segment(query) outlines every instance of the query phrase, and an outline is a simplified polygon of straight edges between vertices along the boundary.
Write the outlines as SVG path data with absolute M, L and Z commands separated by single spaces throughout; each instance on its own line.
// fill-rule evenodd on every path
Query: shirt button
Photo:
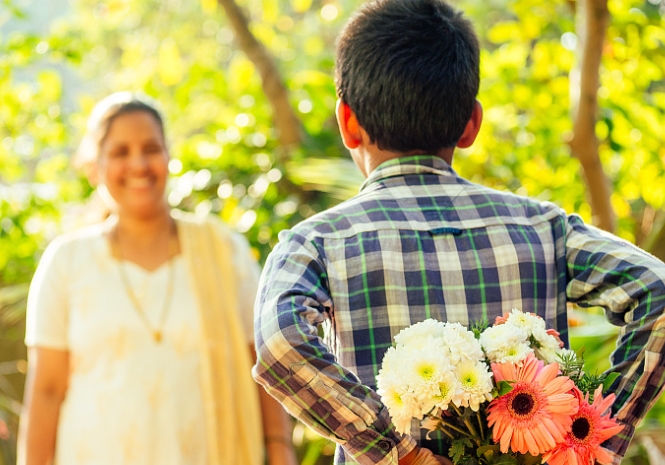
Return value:
M 382 440 L 378 442 L 378 446 L 380 450 L 387 452 L 388 451 L 392 448 L 392 444 L 391 441 L 387 440 Z

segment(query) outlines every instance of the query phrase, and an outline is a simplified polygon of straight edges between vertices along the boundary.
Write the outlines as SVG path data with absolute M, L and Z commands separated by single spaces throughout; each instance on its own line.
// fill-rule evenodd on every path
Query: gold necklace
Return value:
M 174 275 L 173 261 L 171 255 L 171 246 L 172 242 L 169 236 L 169 243 L 167 259 L 169 268 L 168 272 L 166 293 L 162 308 L 160 315 L 159 325 L 155 328 L 152 326 L 144 310 L 129 281 L 125 268 L 124 260 L 120 256 L 118 261 L 121 281 L 134 309 L 139 316 L 147 330 L 149 331 L 156 343 L 160 343 L 163 338 L 163 333 L 169 308 L 169 304 L 172 296 Z M 117 236 L 117 230 L 113 234 L 119 253 L 120 245 Z

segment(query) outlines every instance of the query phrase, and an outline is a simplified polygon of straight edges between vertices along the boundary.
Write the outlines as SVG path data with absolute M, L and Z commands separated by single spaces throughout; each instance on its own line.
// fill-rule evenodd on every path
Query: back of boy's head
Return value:
M 423 151 L 434 154 L 442 149 L 455 146 L 472 114 L 479 85 L 479 45 L 471 23 L 450 6 L 440 0 L 377 0 L 365 4 L 345 26 L 338 40 L 335 78 L 339 98 L 353 110 L 360 124 L 380 149 L 398 152 Z

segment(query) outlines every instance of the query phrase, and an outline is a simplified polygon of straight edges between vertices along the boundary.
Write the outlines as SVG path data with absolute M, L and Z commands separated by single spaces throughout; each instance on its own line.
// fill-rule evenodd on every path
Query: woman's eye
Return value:
M 119 158 L 127 156 L 129 152 L 127 148 L 125 147 L 120 147 L 110 151 L 109 156 L 112 158 Z
M 162 151 L 162 147 L 160 145 L 156 144 L 151 144 L 144 147 L 144 149 L 145 153 L 154 154 Z

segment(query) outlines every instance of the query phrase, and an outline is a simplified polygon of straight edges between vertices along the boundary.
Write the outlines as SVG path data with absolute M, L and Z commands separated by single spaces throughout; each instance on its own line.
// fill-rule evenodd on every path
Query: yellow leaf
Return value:
M 294 0 L 293 3 L 293 8 L 295 12 L 299 12 L 300 13 L 308 11 L 311 7 L 312 3 L 312 0 Z
M 158 59 L 159 60 L 158 69 L 160 80 L 167 86 L 178 84 L 182 80 L 184 73 L 184 68 L 180 52 L 175 41 L 172 39 L 166 39 L 160 44 Z
M 248 60 L 244 54 L 236 54 L 228 66 L 228 73 L 227 71 L 229 90 L 229 95 L 241 95 L 251 82 L 255 69 L 252 63 Z
M 513 21 L 508 22 L 502 22 L 498 23 L 492 27 L 488 32 L 487 36 L 490 41 L 494 43 L 500 43 L 516 41 L 519 37 L 519 32 L 521 25 Z
M 37 79 L 42 93 L 45 99 L 51 101 L 57 101 L 60 99 L 62 92 L 62 83 L 59 74 L 53 71 L 48 70 L 40 72 Z
M 631 214 L 631 210 L 630 206 L 626 200 L 621 196 L 615 193 L 613 193 L 610 200 L 613 208 L 619 218 L 628 218 Z
M 307 69 L 296 73 L 292 79 L 292 83 L 296 86 L 301 87 L 305 85 L 322 86 L 327 84 L 331 82 L 332 78 L 329 73 L 325 73 L 321 71 L 312 69 Z
M 279 17 L 279 13 L 278 2 L 274 0 L 262 0 L 263 12 L 263 21 L 268 23 L 272 23 L 276 22 L 278 17 Z
M 224 201 L 224 204 L 220 213 L 221 218 L 228 224 L 233 224 L 237 223 L 237 222 L 244 212 L 242 208 L 240 208 L 238 200 L 234 197 L 230 197 Z
M 216 11 L 217 4 L 217 0 L 201 0 L 201 4 L 203 12 L 206 13 L 212 13 Z
M 315 56 L 323 52 L 325 46 L 322 40 L 318 37 L 309 37 L 305 42 L 304 49 L 307 54 L 311 56 Z

